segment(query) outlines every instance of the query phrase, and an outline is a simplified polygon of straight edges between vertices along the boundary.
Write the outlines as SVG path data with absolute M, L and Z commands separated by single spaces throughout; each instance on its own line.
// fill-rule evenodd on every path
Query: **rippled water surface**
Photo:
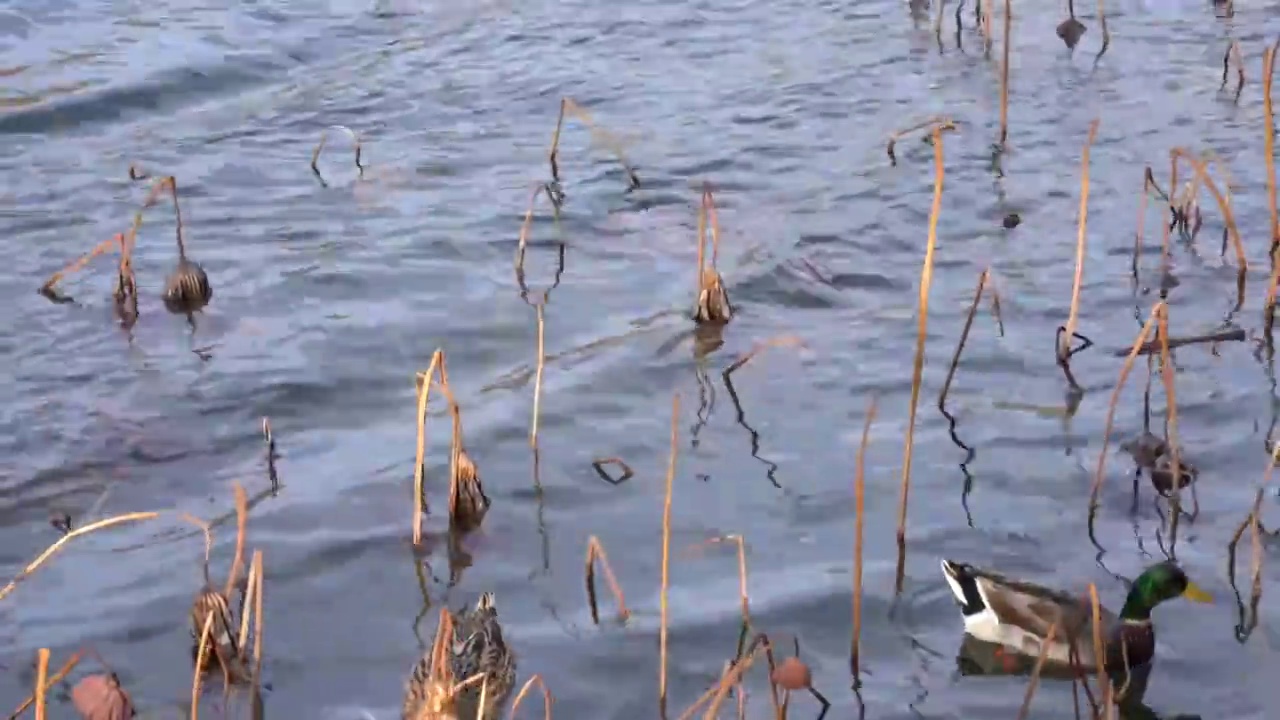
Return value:
M 1175 335 L 1259 324 L 1265 287 L 1267 211 L 1260 73 L 1263 45 L 1280 29 L 1275 2 L 1241 0 L 1234 20 L 1217 19 L 1209 2 L 1119 3 L 1110 16 L 1111 49 L 1094 68 L 1101 28 L 1079 2 L 1088 31 L 1073 58 L 1053 34 L 1064 10 L 1048 0 L 1016 1 L 1005 177 L 990 166 L 999 119 L 999 48 L 985 60 L 967 8 L 959 51 L 949 10 L 941 53 L 929 25 L 898 2 L 777 2 L 312 0 L 229 3 L 0 0 L 0 296 L 7 308 L 0 332 L 0 575 L 12 575 L 58 536 L 48 517 L 67 511 L 79 522 L 131 510 L 174 509 L 210 519 L 227 515 L 237 480 L 256 498 L 248 541 L 266 555 L 266 708 L 273 717 L 396 718 L 403 679 L 432 626 L 409 541 L 415 375 L 441 346 L 493 509 L 454 588 L 442 549 L 422 569 L 430 604 L 457 606 L 494 589 L 524 677 L 540 672 L 557 697 L 556 717 L 629 718 L 655 716 L 660 533 L 672 394 L 681 398 L 672 528 L 671 705 L 683 709 L 719 674 L 738 637 L 736 564 L 731 549 L 685 550 L 716 534 L 746 534 L 753 619 L 778 640 L 795 634 L 835 717 L 856 717 L 859 701 L 849 689 L 854 453 L 869 399 L 880 399 L 868 457 L 864 702 L 868 718 L 1016 717 L 1024 680 L 956 677 L 961 621 L 936 564 L 945 555 L 1075 589 L 1093 581 L 1113 608 L 1130 578 L 1159 554 L 1151 488 L 1144 482 L 1136 525 L 1129 513 L 1130 464 L 1112 448 L 1097 530 L 1105 570 L 1084 535 L 1088 491 L 1120 359 L 1154 299 L 1161 213 L 1151 208 L 1138 295 L 1128 273 L 1143 165 L 1167 185 L 1169 148 L 1213 149 L 1231 167 L 1234 210 L 1251 264 L 1243 309 L 1235 306 L 1235 256 L 1218 257 L 1222 215 L 1205 194 L 1205 225 L 1196 246 L 1175 242 L 1170 310 Z M 1201 471 L 1199 519 L 1181 529 L 1177 557 L 1219 602 L 1161 606 L 1159 660 L 1146 701 L 1159 712 L 1238 718 L 1276 717 L 1280 643 L 1275 604 L 1264 594 L 1257 632 L 1240 644 L 1224 546 L 1251 502 L 1275 408 L 1273 376 L 1248 342 L 1177 353 L 1178 431 Z M 180 714 L 191 678 L 185 613 L 199 582 L 200 537 L 175 520 L 126 527 L 78 541 L 0 604 L 0 696 L 16 705 L 30 685 L 32 651 L 95 645 L 153 717 Z M 34 292 L 42 279 L 97 242 L 126 229 L 146 190 L 126 177 L 129 164 L 179 179 L 188 250 L 208 271 L 216 296 L 193 330 L 158 301 L 173 259 L 173 222 L 162 207 L 148 214 L 134 259 L 142 294 L 141 320 L 127 333 L 113 319 L 108 258 L 63 281 L 76 304 L 52 304 Z M 548 178 L 546 151 L 561 96 L 572 96 L 623 141 L 644 185 L 633 193 L 601 144 L 572 122 L 563 136 L 564 211 L 560 231 L 540 208 L 527 257 L 531 300 L 553 281 L 559 239 L 567 242 L 562 280 L 548 298 L 538 480 L 528 442 L 537 336 L 534 310 L 518 294 L 511 261 L 530 188 Z M 931 148 L 912 137 L 899 144 L 897 168 L 884 157 L 885 136 L 932 113 L 950 113 L 960 127 L 945 137 L 946 171 L 915 454 L 904 596 L 892 616 L 896 515 L 919 279 L 931 192 Z M 688 337 L 698 187 L 714 182 L 724 230 L 720 264 L 738 312 L 719 349 L 699 365 Z M 1098 345 L 1072 362 L 1085 393 L 1073 420 L 1062 421 L 1065 381 L 1052 360 L 1054 330 L 1067 316 L 1074 263 L 1081 145 L 1098 117 L 1080 329 Z M 1003 300 L 1005 334 L 979 313 L 948 403 L 975 455 L 968 464 L 935 406 L 978 274 L 989 264 Z M 607 547 L 635 616 L 627 626 L 592 627 L 581 582 L 584 547 L 593 534 Z M 428 531 L 443 530 L 446 421 L 437 409 L 430 428 Z M 306 165 L 322 128 L 336 123 L 363 134 L 363 179 L 338 135 L 320 161 L 323 186 Z M 1228 38 L 1241 41 L 1248 80 L 1238 105 L 1217 90 Z M 260 418 L 270 416 L 280 447 L 281 493 L 266 496 Z M 1141 364 L 1115 415 L 1117 438 L 1141 429 Z M 756 342 L 790 333 L 806 347 L 770 349 L 724 382 L 720 372 Z M 1069 687 L 1044 685 L 1033 716 L 1072 717 Z M 601 482 L 590 462 L 602 455 L 626 458 L 636 477 L 618 487 Z M 235 533 L 227 523 L 217 528 L 214 567 L 225 573 Z M 808 697 L 793 700 L 793 718 L 812 712 Z M 1165 399 L 1153 393 L 1158 431 Z

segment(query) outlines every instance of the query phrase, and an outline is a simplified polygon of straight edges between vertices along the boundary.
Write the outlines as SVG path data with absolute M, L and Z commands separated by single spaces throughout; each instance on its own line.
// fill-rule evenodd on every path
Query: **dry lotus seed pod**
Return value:
M 97 674 L 84 677 L 74 687 L 71 694 L 73 704 L 76 710 L 84 720 L 127 720 L 133 717 L 134 711 L 128 693 L 122 688 L 114 675 Z
M 811 684 L 811 671 L 804 662 L 793 656 L 787 658 L 776 668 L 771 677 L 773 682 L 784 689 L 790 691 L 796 691 L 809 688 Z
M 167 278 L 163 298 L 167 310 L 176 314 L 194 312 L 203 308 L 211 300 L 213 292 L 206 273 L 199 264 L 181 257 L 175 271 Z

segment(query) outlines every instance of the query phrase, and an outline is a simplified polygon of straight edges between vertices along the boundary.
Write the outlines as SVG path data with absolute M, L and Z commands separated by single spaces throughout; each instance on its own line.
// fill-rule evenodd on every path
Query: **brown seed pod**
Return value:
M 1068 48 L 1073 50 L 1087 30 L 1086 26 L 1074 17 L 1070 17 L 1059 24 L 1056 30 L 1058 36 L 1066 44 Z
M 171 313 L 184 314 L 200 310 L 211 300 L 213 292 L 206 273 L 199 264 L 181 257 L 175 270 L 167 277 L 163 298 L 165 306 Z
M 71 693 L 72 702 L 76 710 L 84 720 L 126 720 L 134 716 L 134 711 L 129 694 L 120 686 L 115 674 L 95 674 L 84 677 L 76 684 Z
M 785 659 L 774 671 L 770 677 L 773 682 L 784 689 L 790 691 L 796 691 L 810 688 L 812 679 L 811 672 L 807 665 L 796 657 L 792 656 Z

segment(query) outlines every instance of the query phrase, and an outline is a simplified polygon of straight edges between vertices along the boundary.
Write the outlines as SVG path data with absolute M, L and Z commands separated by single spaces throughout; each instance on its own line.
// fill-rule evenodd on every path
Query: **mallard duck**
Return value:
M 453 620 L 453 636 L 448 646 L 448 660 L 453 678 L 460 683 L 478 674 L 484 674 L 485 680 L 471 684 L 449 697 L 439 697 L 448 691 L 436 685 L 431 677 L 431 659 L 429 651 L 414 665 L 407 685 L 401 720 L 492 720 L 501 716 L 501 709 L 514 687 L 516 675 L 516 657 L 504 640 L 493 593 L 487 592 L 481 595 L 474 609 L 458 611 Z M 482 715 L 479 703 L 483 683 L 485 700 Z
M 1005 656 L 1038 657 L 1051 625 L 1060 617 L 1060 624 L 1047 654 L 1047 661 L 1060 666 L 1074 667 L 1077 672 L 1095 672 L 1098 664 L 1094 654 L 1091 604 L 1086 596 L 1082 598 L 1041 586 L 1015 580 L 962 563 L 942 559 L 941 565 L 944 577 L 961 608 L 966 633 L 980 640 L 1001 645 Z M 1190 580 L 1178 566 L 1170 561 L 1149 566 L 1134 582 L 1118 617 L 1104 608 L 1101 613 L 1107 652 L 1104 668 L 1113 671 L 1141 666 L 1151 660 L 1155 651 L 1155 634 L 1150 615 L 1153 608 L 1163 602 L 1178 597 L 1202 603 L 1212 602 L 1211 596 Z M 1071 661 L 1074 644 L 1077 661 Z
M 465 450 L 459 450 L 457 462 L 457 478 L 452 485 L 452 495 L 450 499 L 450 524 L 452 529 L 460 533 L 467 533 L 480 526 L 492 502 L 485 493 L 476 466 Z

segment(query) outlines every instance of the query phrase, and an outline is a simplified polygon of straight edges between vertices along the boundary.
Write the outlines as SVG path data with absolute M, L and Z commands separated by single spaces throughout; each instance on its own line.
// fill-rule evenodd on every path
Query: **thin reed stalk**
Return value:
M 236 541 L 232 564 L 224 588 L 223 597 L 229 598 L 239 579 L 243 566 L 244 553 L 247 534 L 247 521 L 248 513 L 247 496 L 243 487 L 237 481 L 233 486 L 234 501 L 237 523 Z
M 540 412 L 540 403 L 542 392 L 542 384 L 545 366 L 545 327 L 544 304 L 537 304 L 536 309 L 537 343 L 537 350 L 532 417 L 530 435 L 530 447 L 538 448 L 538 427 Z
M 1223 56 L 1223 72 L 1219 92 L 1225 90 L 1232 58 L 1236 59 L 1237 83 L 1234 100 L 1238 103 L 1245 81 L 1244 65 L 1239 42 L 1231 39 Z
M 1274 321 L 1277 287 L 1280 282 L 1280 262 L 1277 262 L 1277 249 L 1280 245 L 1280 216 L 1277 203 L 1277 184 L 1274 155 L 1275 151 L 1275 133 L 1272 91 L 1276 54 L 1280 41 L 1276 45 L 1266 48 L 1264 56 L 1263 81 L 1264 109 L 1264 155 L 1266 164 L 1271 230 L 1269 253 L 1271 270 L 1264 310 L 1264 325 L 1265 333 L 1269 339 Z
M 949 416 L 946 409 L 946 401 L 958 367 L 969 334 L 991 270 L 988 268 L 983 270 L 980 274 L 973 298 L 965 319 L 957 346 L 952 358 L 943 387 L 939 397 L 938 407 L 943 414 Z
M 0 601 L 12 593 L 18 584 L 30 576 L 71 540 L 94 532 L 125 523 L 152 520 L 160 517 L 161 513 L 157 512 L 134 512 L 108 518 L 74 529 L 63 535 L 32 561 L 25 566 L 7 585 L 0 589 Z
M 543 693 L 543 720 L 552 720 L 552 703 L 557 701 L 547 687 L 547 683 L 543 683 L 543 676 L 535 673 L 516 694 L 516 700 L 511 701 L 511 712 L 508 716 L 515 720 L 516 712 L 534 684 L 538 682 L 538 687 Z
M 1119 398 L 1141 348 L 1155 325 L 1163 302 L 1159 302 L 1153 307 L 1148 318 L 1135 339 L 1130 351 L 1123 364 L 1109 404 L 1104 429 L 1102 447 L 1099 453 L 1094 477 L 1090 492 L 1089 509 L 1089 528 L 1091 540 L 1093 536 L 1093 522 L 1098 506 L 1098 499 L 1104 478 L 1106 462 L 1115 413 Z
M 905 540 L 915 423 L 924 365 L 924 349 L 927 327 L 929 297 L 942 196 L 944 176 L 944 152 L 942 131 L 935 126 L 932 134 L 934 145 L 935 169 L 934 189 L 925 255 L 922 267 L 918 303 L 918 323 L 909 415 L 904 450 L 897 532 L 898 555 L 895 585 L 895 594 L 900 594 L 903 588 L 906 549 Z
M 35 714 L 36 720 L 46 720 L 46 690 L 50 657 L 50 649 L 41 647 L 37 652 L 37 673 L 34 693 L 35 699 Z
M 855 461 L 854 495 L 855 499 L 855 534 L 852 613 L 852 634 L 850 654 L 850 665 L 854 687 L 860 686 L 860 638 L 862 626 L 863 577 L 864 561 L 865 467 L 865 455 L 869 440 L 869 434 L 877 412 L 877 398 L 873 395 L 867 407 L 863 430 Z
M 704 720 L 717 720 L 721 706 L 732 688 L 739 684 L 743 675 L 750 667 L 761 652 L 768 654 L 771 659 L 772 648 L 765 636 L 757 635 L 747 653 L 731 667 L 715 687 L 701 698 L 681 715 L 680 720 L 686 720 L 694 715 L 697 708 L 709 701 L 710 705 L 704 715 Z
M 1110 683 L 1106 673 L 1105 660 L 1107 656 L 1106 640 L 1102 630 L 1102 621 L 1101 606 L 1096 585 L 1090 582 L 1089 587 L 1089 594 L 1091 607 L 1092 629 L 1095 663 L 1098 677 L 1099 691 L 1105 699 L 1109 696 Z
M 1109 48 L 1111 38 L 1108 27 L 1104 3 L 1104 0 L 1097 0 L 1097 7 L 1098 19 L 1102 35 L 1102 43 L 1099 51 L 1095 57 L 1094 63 L 1095 67 Z
M 1004 4 L 1002 62 L 1001 73 L 1000 100 L 1000 133 L 998 147 L 1002 152 L 1006 147 L 1008 134 L 1008 105 L 1012 15 L 1011 0 L 1005 0 Z
M 594 142 L 598 141 L 612 151 L 627 176 L 629 190 L 634 190 L 640 186 L 640 181 L 633 167 L 629 162 L 621 144 L 615 136 L 599 127 L 594 121 L 589 113 L 571 98 L 565 96 L 561 101 L 557 120 L 548 157 L 553 180 L 558 183 L 560 179 L 558 160 L 559 141 L 566 116 L 574 118 L 587 127 Z
M 279 491 L 279 478 L 276 465 L 276 461 L 278 457 L 275 440 L 273 434 L 269 418 L 264 416 L 262 420 L 262 430 L 266 447 L 266 462 L 268 479 L 273 492 Z
M 674 480 L 678 448 L 678 429 L 680 402 L 680 397 L 678 393 L 673 396 L 672 406 L 669 459 L 665 485 L 662 525 L 661 583 L 660 590 L 660 628 L 659 689 L 658 693 L 660 714 L 665 717 L 667 701 L 667 681 L 669 610 L 668 606 L 671 518 Z
M 209 643 L 215 614 L 211 611 L 206 616 L 200 635 L 192 681 L 191 694 L 191 709 L 190 720 L 198 720 L 199 700 L 203 675 L 202 671 L 208 659 Z
M 1166 395 L 1167 443 L 1170 449 L 1172 478 L 1172 493 L 1171 498 L 1172 514 L 1169 549 L 1171 555 L 1176 557 L 1176 546 L 1177 531 L 1181 514 L 1181 494 L 1182 480 L 1177 423 L 1177 405 L 1174 378 L 1174 370 L 1169 348 L 1168 305 L 1162 302 L 1158 305 L 1159 311 L 1157 318 L 1159 339 L 1161 346 L 1161 375 Z
M 1099 125 L 1099 120 L 1095 118 L 1090 124 L 1088 133 L 1082 153 L 1081 186 L 1078 216 L 1078 228 L 1076 248 L 1076 257 L 1069 315 L 1057 351 L 1059 364 L 1065 366 L 1069 361 L 1071 340 L 1075 337 L 1078 323 L 1079 302 L 1081 293 L 1087 241 L 1087 220 L 1090 183 L 1090 150 L 1095 140 Z
M 630 612 L 627 607 L 624 594 L 609 562 L 607 554 L 602 544 L 597 537 L 593 535 L 588 539 L 585 563 L 585 584 L 587 592 L 588 602 L 593 624 L 599 626 L 599 615 L 595 577 L 595 566 L 598 561 L 603 570 L 607 584 L 614 597 L 618 607 L 618 620 L 623 623 L 629 618 Z
M 1047 659 L 1049 650 L 1053 643 L 1061 621 L 1060 616 L 1050 625 L 1035 665 L 1029 679 L 1023 702 L 1019 711 L 1018 720 L 1026 720 L 1033 699 L 1037 689 L 1042 671 Z

